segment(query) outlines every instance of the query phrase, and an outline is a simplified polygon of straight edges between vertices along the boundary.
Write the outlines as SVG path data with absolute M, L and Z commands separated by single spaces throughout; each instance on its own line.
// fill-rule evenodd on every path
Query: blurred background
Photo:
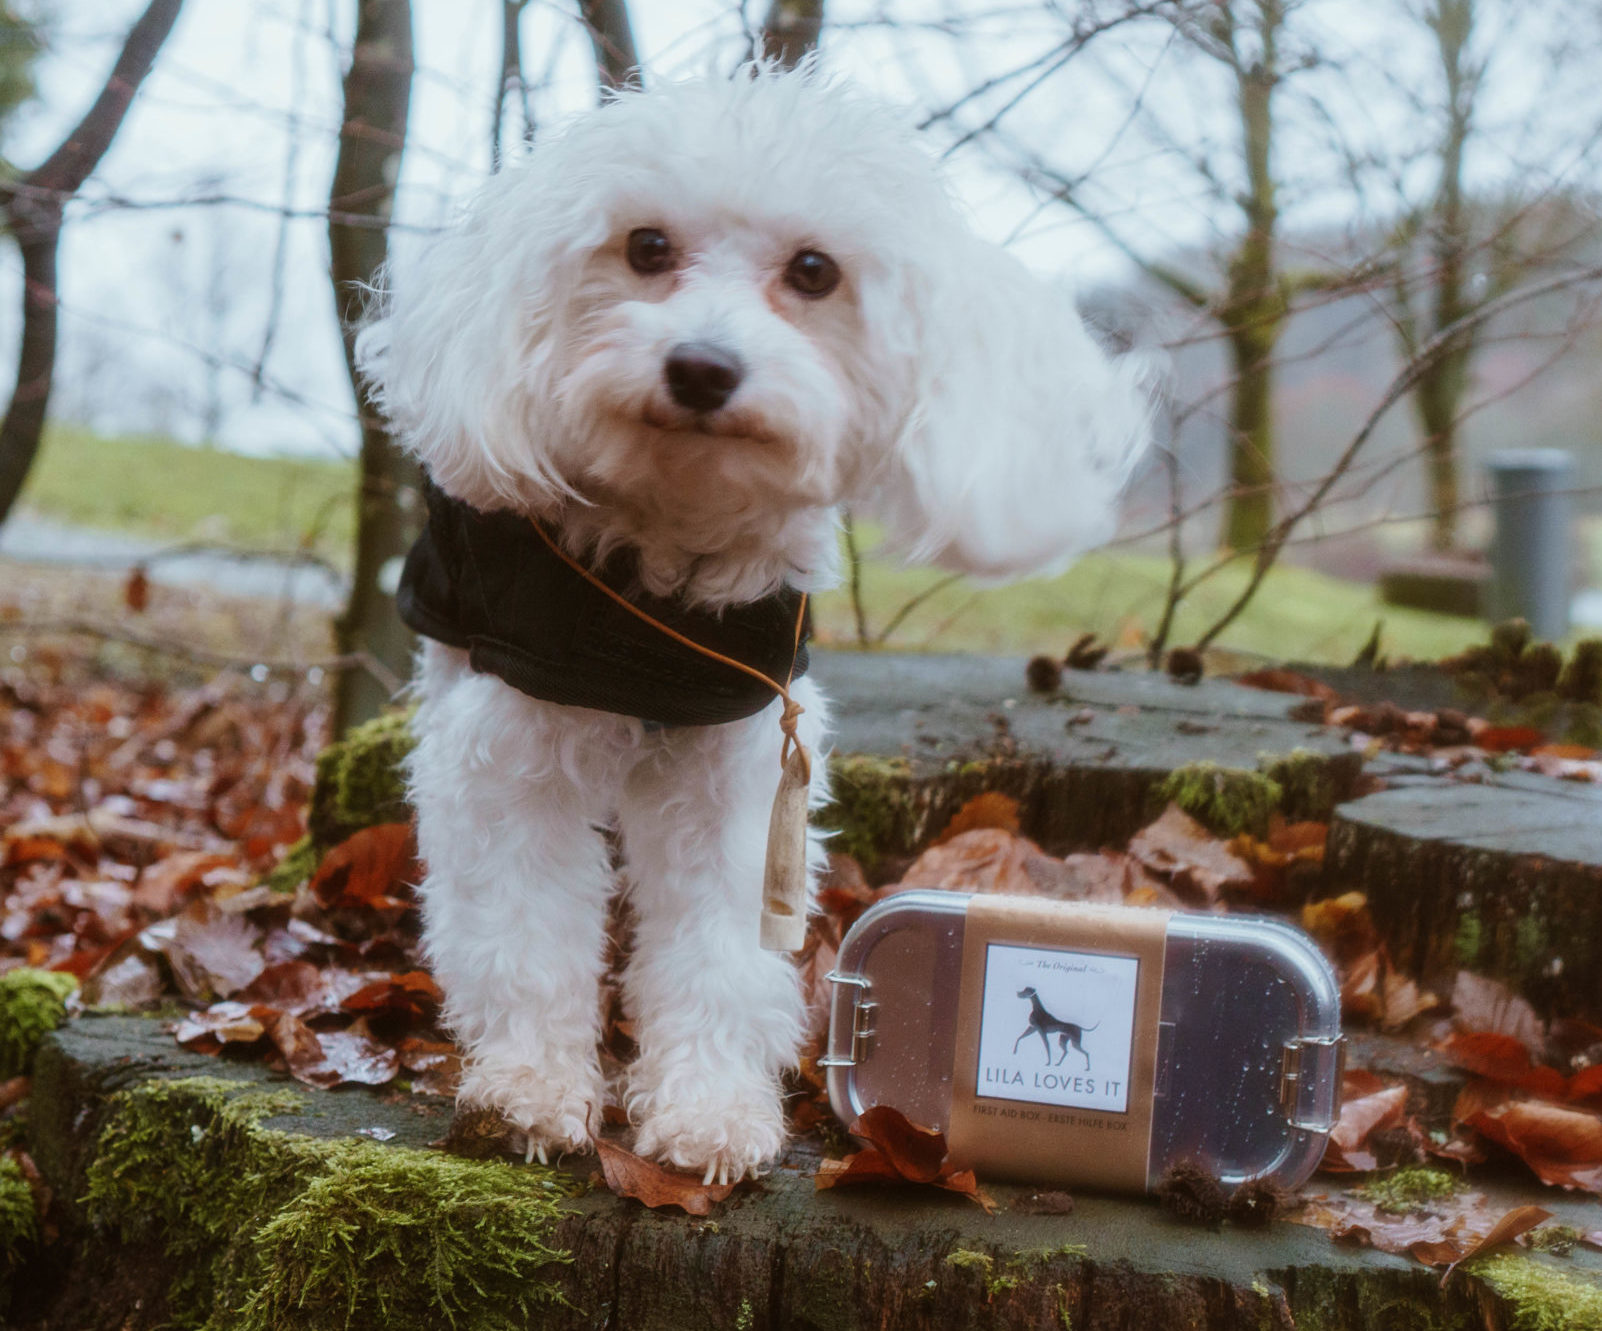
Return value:
M 813 46 L 824 69 L 895 105 L 922 133 L 978 227 L 1041 272 L 1063 275 L 1108 341 L 1149 354 L 1162 371 L 1161 444 L 1133 486 L 1119 541 L 1061 577 L 992 589 L 876 560 L 871 528 L 848 529 L 854 577 L 819 606 L 820 637 L 837 646 L 1059 653 L 1084 632 L 1133 661 L 1194 644 L 1233 659 L 1435 658 L 1482 639 L 1497 606 L 1486 555 L 1494 530 L 1489 463 L 1505 450 L 1551 450 L 1538 526 L 1558 528 L 1563 637 L 1602 624 L 1602 194 L 1602 9 L 1577 0 L 1028 0 L 1018 3 L 912 0 L 11 0 L 0 7 L 0 362 L 9 405 L 0 433 L 0 649 L 19 662 L 42 633 L 68 631 L 206 662 L 339 675 L 343 720 L 371 714 L 406 676 L 408 646 L 387 594 L 417 518 L 414 475 L 358 403 L 340 330 L 374 270 L 450 220 L 485 175 L 620 83 L 729 74 L 758 51 L 792 63 Z

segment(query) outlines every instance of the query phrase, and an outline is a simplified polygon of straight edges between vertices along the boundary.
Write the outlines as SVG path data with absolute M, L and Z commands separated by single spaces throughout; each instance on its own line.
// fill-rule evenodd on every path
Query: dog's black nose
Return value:
M 665 363 L 665 376 L 672 398 L 681 406 L 696 412 L 712 412 L 722 407 L 734 393 L 743 376 L 743 365 L 733 355 L 707 343 L 686 343 L 671 348 Z

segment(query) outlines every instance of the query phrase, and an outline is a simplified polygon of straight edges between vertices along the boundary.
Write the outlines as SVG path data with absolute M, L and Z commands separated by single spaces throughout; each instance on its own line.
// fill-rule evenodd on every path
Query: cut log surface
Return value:
M 1154 802 L 1156 788 L 1176 769 L 1199 761 L 1251 771 L 1300 751 L 1312 763 L 1323 806 L 1294 809 L 1294 816 L 1324 816 L 1354 789 L 1362 763 L 1341 732 L 1289 718 L 1303 698 L 1208 679 L 1190 687 L 1147 672 L 1064 671 L 1062 689 L 1047 695 L 1029 693 L 1022 659 L 819 652 L 814 672 L 830 700 L 833 749 L 846 759 L 835 768 L 843 825 L 876 838 L 875 854 L 904 855 L 938 830 L 961 804 L 984 790 L 1001 790 L 1021 800 L 1023 830 L 1055 853 L 1120 845 L 1161 810 Z
M 811 1177 L 818 1156 L 802 1144 L 765 1181 L 744 1187 L 706 1219 L 653 1211 L 585 1185 L 596 1174 L 593 1157 L 572 1158 L 563 1168 L 579 1194 L 563 1204 L 543 1242 L 572 1258 L 538 1271 L 565 1298 L 523 1321 L 494 1320 L 496 1326 L 684 1331 L 688 1328 L 807 1331 L 883 1328 L 1072 1328 L 1076 1331 L 1265 1331 L 1369 1331 L 1388 1327 L 1477 1328 L 1516 1325 L 1522 1310 L 1473 1276 L 1458 1276 L 1442 1291 L 1438 1274 L 1406 1259 L 1334 1243 L 1321 1230 L 1280 1222 L 1263 1231 L 1196 1229 L 1171 1222 L 1148 1200 L 1083 1195 L 1068 1215 L 1030 1215 L 1010 1207 L 1030 1190 L 996 1186 L 994 1217 L 959 1198 L 904 1188 L 816 1193 Z M 88 1017 L 71 1023 L 48 1040 L 36 1068 L 31 1147 L 63 1207 L 65 1249 L 73 1256 L 28 1296 L 27 1331 L 143 1331 L 163 1324 L 171 1284 L 198 1255 L 175 1258 L 157 1236 L 131 1239 L 89 1224 L 80 1204 L 90 1163 L 115 1166 L 127 1144 L 102 1136 L 112 1094 L 160 1081 L 207 1077 L 197 1095 L 287 1085 L 258 1065 L 206 1058 L 179 1050 L 158 1020 Z M 394 1134 L 368 1151 L 415 1153 L 444 1132 L 449 1107 L 438 1099 L 356 1091 L 312 1092 L 297 1086 L 301 1107 L 260 1123 L 286 1155 L 303 1155 L 320 1140 Z M 1582 1231 L 1599 1228 L 1602 1207 L 1549 1190 L 1507 1190 L 1507 1205 L 1536 1200 Z M 1579 1252 L 1561 1264 L 1566 1280 L 1602 1281 L 1602 1254 Z M 200 1117 L 181 1124 L 198 1149 L 209 1131 Z M 273 1217 L 239 1215 L 241 1232 Z M 365 1307 L 371 1292 L 350 1290 L 351 1306 Z M 338 1183 L 323 1177 L 316 1185 L 325 1197 Z
M 1436 781 L 1398 786 L 1341 806 L 1331 825 L 1325 877 L 1332 892 L 1355 886 L 1367 894 L 1376 922 L 1401 967 L 1429 981 L 1447 982 L 1452 971 L 1465 967 L 1505 979 L 1546 1013 L 1602 1017 L 1602 787 L 1513 772 L 1487 784 L 1452 784 Z

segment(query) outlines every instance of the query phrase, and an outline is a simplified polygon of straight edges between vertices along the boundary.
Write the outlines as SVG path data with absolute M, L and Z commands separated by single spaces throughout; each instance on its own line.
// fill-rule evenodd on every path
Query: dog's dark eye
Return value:
M 632 230 L 627 238 L 626 251 L 628 262 L 635 271 L 642 274 L 654 274 L 664 272 L 672 266 L 673 254 L 671 242 L 664 232 L 658 229 L 646 227 Z
M 827 255 L 819 251 L 809 249 L 798 252 L 790 261 L 785 271 L 785 278 L 788 284 L 800 294 L 814 298 L 824 297 L 834 290 L 840 281 L 841 273 L 838 264 Z

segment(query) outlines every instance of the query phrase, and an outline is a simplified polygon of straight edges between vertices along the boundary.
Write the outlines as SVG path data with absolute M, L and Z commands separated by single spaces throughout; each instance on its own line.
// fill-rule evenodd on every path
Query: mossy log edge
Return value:
M 1455 971 L 1465 968 L 1503 981 L 1531 1002 L 1543 1016 L 1602 1018 L 1602 868 L 1388 827 L 1365 816 L 1362 800 L 1337 812 L 1327 842 L 1325 879 L 1332 892 L 1356 887 L 1367 895 L 1373 919 L 1396 964 L 1405 972 L 1448 993 Z
M 1454 1331 L 1458 1328 L 1580 1328 L 1567 1311 L 1602 1301 L 1592 1276 L 1546 1258 L 1496 1257 L 1483 1278 L 1465 1273 L 1442 1290 L 1437 1273 L 1399 1259 L 1337 1247 L 1318 1232 L 1284 1224 L 1262 1234 L 1213 1233 L 1172 1225 L 1150 1203 L 1084 1197 L 1072 1216 L 1024 1215 L 1007 1208 L 1024 1189 L 995 1188 L 1002 1210 L 991 1218 L 960 1199 L 886 1188 L 817 1195 L 808 1176 L 814 1162 L 794 1153 L 769 1180 L 741 1192 L 706 1219 L 648 1210 L 590 1186 L 592 1160 L 572 1161 L 564 1171 L 464 1162 L 427 1150 L 330 1134 L 329 1120 L 407 1125 L 408 1111 L 369 1092 L 313 1093 L 272 1081 L 260 1066 L 204 1059 L 177 1049 L 157 1022 L 88 1017 L 49 1037 L 38 1059 L 31 1148 L 57 1194 L 61 1238 L 13 1284 L 24 1298 L 12 1326 L 28 1331 L 151 1331 L 164 1326 L 280 1328 L 495 1328 L 778 1331 L 1059 1327 L 1082 1331 L 1167 1327 L 1212 1331 Z M 440 1233 L 458 1266 L 445 1283 L 425 1268 Z M 414 1278 L 419 1289 L 460 1291 L 452 1316 L 396 1282 Z M 526 1284 L 523 1299 L 486 1298 L 515 1271 Z

